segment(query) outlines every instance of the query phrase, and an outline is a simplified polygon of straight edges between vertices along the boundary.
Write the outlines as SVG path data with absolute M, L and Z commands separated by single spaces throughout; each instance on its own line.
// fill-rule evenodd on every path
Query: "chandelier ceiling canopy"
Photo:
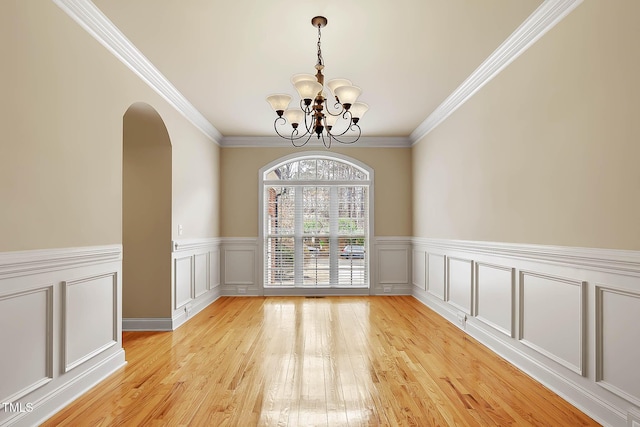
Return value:
M 277 114 L 274 124 L 274 129 L 279 136 L 290 141 L 295 147 L 301 147 L 308 143 L 314 135 L 321 140 L 326 148 L 330 148 L 333 141 L 345 144 L 355 143 L 361 136 L 359 122 L 368 109 L 368 105 L 361 102 L 356 102 L 362 90 L 358 87 L 353 85 L 350 80 L 339 78 L 330 80 L 325 85 L 323 71 L 324 65 L 321 49 L 321 29 L 327 25 L 327 18 L 320 16 L 315 16 L 311 22 L 318 30 L 316 74 L 296 74 L 290 79 L 300 97 L 299 106 L 288 108 L 292 97 L 286 94 L 278 94 L 270 95 L 266 99 Z M 325 86 L 329 89 L 335 102 L 330 102 L 325 91 Z M 279 131 L 284 128 L 286 132 Z M 333 104 L 330 109 L 329 103 Z

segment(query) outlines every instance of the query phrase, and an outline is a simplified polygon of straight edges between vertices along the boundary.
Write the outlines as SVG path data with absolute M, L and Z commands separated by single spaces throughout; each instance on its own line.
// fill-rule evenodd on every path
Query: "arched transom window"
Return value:
M 306 155 L 287 160 L 265 169 L 262 176 L 263 188 L 263 200 L 264 286 L 277 288 L 290 287 L 315 288 L 369 288 L 369 222 L 371 170 L 346 159 L 317 155 Z

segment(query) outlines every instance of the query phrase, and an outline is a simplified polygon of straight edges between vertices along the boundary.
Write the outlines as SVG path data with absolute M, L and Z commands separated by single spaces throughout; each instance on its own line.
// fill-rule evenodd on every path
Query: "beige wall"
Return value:
M 185 237 L 216 237 L 219 225 L 215 196 L 218 191 L 218 148 L 71 19 L 51 1 L 31 0 L 9 0 L 0 2 L 0 78 L 3 83 L 3 98 L 0 104 L 0 128 L 3 132 L 0 147 L 0 198 L 3 204 L 0 210 L 0 251 L 87 246 L 120 243 L 122 239 L 122 122 L 126 109 L 135 102 L 145 102 L 157 110 L 165 123 L 174 148 L 174 174 L 173 195 L 175 216 L 186 222 Z M 202 210 L 202 215 L 182 215 L 185 205 L 195 200 L 191 205 Z M 214 201 L 201 201 L 203 193 L 214 195 Z
M 640 75 L 639 24 L 640 2 L 632 0 L 601 1 L 587 0 L 413 148 L 413 169 L 414 235 L 422 237 L 627 249 L 640 250 L 640 166 L 640 129 L 638 122 L 640 87 L 637 80 Z
M 228 237 L 255 237 L 259 236 L 258 223 L 259 215 L 261 211 L 258 205 L 258 170 L 273 161 L 290 154 L 304 151 L 304 149 L 295 149 L 290 147 L 276 148 L 243 148 L 237 147 L 221 149 L 221 223 L 222 235 Z M 374 169 L 374 223 L 376 236 L 411 236 L 411 171 L 410 148 L 332 148 L 329 152 L 340 153 L 363 162 Z M 288 143 L 283 140 L 283 147 Z M 320 150 L 313 147 L 309 150 Z
M 125 114 L 123 125 L 123 276 L 123 318 L 134 318 L 171 317 L 171 228 L 172 148 L 166 128 L 160 116 L 148 104 L 136 103 Z

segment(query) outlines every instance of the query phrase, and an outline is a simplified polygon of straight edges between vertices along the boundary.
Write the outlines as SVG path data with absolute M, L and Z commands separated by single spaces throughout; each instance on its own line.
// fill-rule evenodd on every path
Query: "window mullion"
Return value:
M 304 187 L 299 187 L 295 189 L 294 202 L 295 215 L 294 226 L 294 285 L 299 286 L 303 285 L 304 275 L 303 276 L 304 260 L 304 255 L 303 251 L 304 247 L 303 241 L 304 223 Z
M 339 283 L 339 254 L 340 250 L 339 245 L 338 231 L 339 227 L 338 210 L 338 190 L 336 186 L 331 186 L 329 191 L 330 195 L 329 206 L 329 252 L 330 274 L 330 286 L 337 286 Z

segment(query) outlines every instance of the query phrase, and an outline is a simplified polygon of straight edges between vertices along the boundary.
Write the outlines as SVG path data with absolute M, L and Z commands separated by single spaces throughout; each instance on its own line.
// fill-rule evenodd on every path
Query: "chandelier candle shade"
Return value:
M 292 97 L 286 94 L 278 94 L 270 95 L 266 99 L 277 114 L 274 124 L 274 129 L 279 136 L 290 141 L 296 147 L 301 147 L 308 143 L 313 135 L 322 140 L 325 148 L 330 148 L 332 141 L 347 144 L 355 143 L 361 137 L 361 130 L 358 123 L 368 109 L 368 105 L 361 102 L 356 102 L 361 93 L 361 88 L 352 85 L 351 81 L 339 78 L 328 81 L 326 85 L 330 91 L 335 101 L 330 110 L 325 91 L 324 76 L 322 72 L 324 67 L 321 49 L 321 28 L 327 25 L 327 18 L 320 16 L 315 16 L 311 22 L 318 30 L 316 74 L 296 74 L 290 79 L 300 98 L 298 108 L 288 108 Z M 283 134 L 279 129 L 290 124 L 290 135 Z

